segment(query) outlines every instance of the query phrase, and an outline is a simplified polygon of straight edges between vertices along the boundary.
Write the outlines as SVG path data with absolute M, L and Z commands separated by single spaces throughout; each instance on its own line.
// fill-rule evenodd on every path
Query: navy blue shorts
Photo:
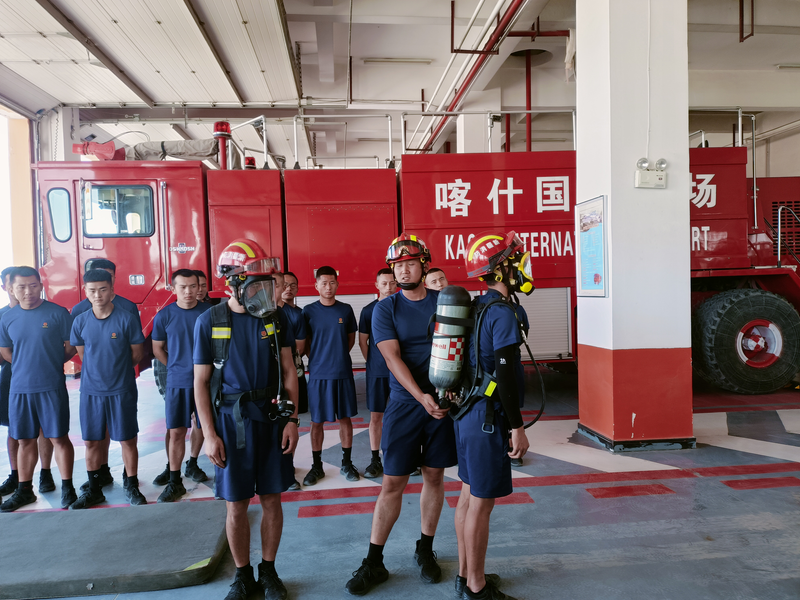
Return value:
M 9 415 L 10 419 L 9 436 L 15 439 L 38 439 L 40 427 L 46 438 L 58 438 L 68 434 L 70 417 L 69 400 L 66 386 L 59 389 L 44 392 L 20 394 L 9 394 Z
M 135 388 L 122 394 L 104 396 L 87 394 L 82 391 L 80 397 L 80 418 L 83 440 L 88 441 L 99 441 L 104 440 L 107 428 L 111 439 L 115 441 L 124 441 L 132 439 L 139 433 L 137 412 L 138 390 Z
M 193 388 L 177 388 L 167 387 L 165 391 L 165 403 L 166 425 L 167 429 L 188 428 L 192 426 L 191 419 L 191 415 L 196 412 Z M 196 417 L 197 426 L 199 427 L 199 421 Z
M 255 421 L 243 415 L 245 431 L 245 448 L 240 450 L 236 448 L 236 432 L 235 421 L 232 414 L 220 411 L 216 424 L 216 431 L 223 441 L 226 454 L 226 468 L 215 467 L 215 496 L 233 502 L 250 499 L 255 495 L 262 495 L 280 493 L 287 490 L 294 481 L 294 472 L 291 454 L 284 454 L 281 445 L 281 427 L 278 421 Z
M 0 426 L 9 426 L 9 403 L 10 385 L 11 371 L 10 364 L 6 363 L 0 370 Z
M 447 468 L 457 464 L 453 421 L 448 417 L 438 420 L 430 416 L 422 405 L 417 402 L 409 403 L 397 401 L 390 398 L 383 419 L 381 446 L 383 453 L 384 472 L 388 475 L 397 476 L 409 475 L 420 465 L 435 468 Z
M 355 416 L 358 412 L 354 379 L 352 377 L 344 379 L 320 380 L 315 379 L 309 380 L 308 385 L 309 408 L 311 415 L 311 422 L 316 423 L 333 422 L 339 419 Z
M 387 402 L 390 394 L 389 377 L 368 377 L 366 379 L 367 406 L 369 411 L 382 413 L 386 411 Z
M 500 403 L 495 403 L 494 422 L 494 432 L 490 434 L 484 433 L 482 429 L 486 417 L 485 403 L 481 402 L 471 408 L 455 423 L 456 444 L 458 455 L 459 478 L 470 487 L 470 494 L 479 498 L 497 498 L 507 496 L 513 492 L 507 428 L 509 428 L 502 412 Z

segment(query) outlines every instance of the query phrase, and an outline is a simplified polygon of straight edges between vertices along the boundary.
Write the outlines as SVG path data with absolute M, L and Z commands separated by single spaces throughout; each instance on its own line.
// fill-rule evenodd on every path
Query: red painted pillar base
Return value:
M 603 348 L 579 344 L 579 431 L 613 451 L 691 448 L 695 446 L 692 424 L 692 377 L 690 348 L 608 350 Z

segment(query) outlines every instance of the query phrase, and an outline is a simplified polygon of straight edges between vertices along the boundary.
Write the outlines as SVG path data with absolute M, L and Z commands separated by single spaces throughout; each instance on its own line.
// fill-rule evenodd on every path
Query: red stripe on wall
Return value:
M 651 485 L 623 486 L 588 488 L 585 490 L 590 493 L 595 499 L 601 499 L 638 496 L 653 495 L 674 494 L 675 492 L 666 486 L 659 484 L 649 484 Z
M 741 490 L 764 489 L 790 487 L 800 487 L 800 480 L 796 477 L 775 477 L 773 478 L 764 478 L 722 481 L 722 483 L 733 489 Z
M 361 514 L 365 514 L 374 512 L 375 502 L 360 502 L 358 503 L 331 504 L 312 506 L 304 506 L 299 508 L 298 514 L 298 518 L 306 518 L 347 515 Z

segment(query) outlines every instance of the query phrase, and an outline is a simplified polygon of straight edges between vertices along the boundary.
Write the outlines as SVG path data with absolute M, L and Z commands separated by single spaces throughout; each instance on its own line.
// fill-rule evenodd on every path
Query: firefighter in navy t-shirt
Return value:
M 7 448 L 11 472 L 4 482 L 0 486 L 0 502 L 2 502 L 2 496 L 12 494 L 18 487 L 17 455 L 19 445 L 18 441 L 7 435 Z M 8 408 L 11 373 L 11 363 L 6 362 L 0 354 L 0 426 L 9 426 L 8 415 Z M 0 321 L 3 315 L 19 304 L 13 294 L 9 277 L 16 267 L 6 267 L 0 274 L 0 281 L 3 291 L 7 293 L 9 303 L 0 309 Z
M 533 289 L 529 255 L 523 253 L 523 243 L 513 231 L 506 235 L 482 234 L 476 237 L 466 255 L 467 276 L 485 281 L 489 289 L 477 302 L 488 305 L 478 319 L 479 329 L 471 335 L 469 358 L 473 374 L 478 360 L 484 373 L 495 375 L 497 386 L 492 396 L 481 398 L 464 410 L 455 421 L 459 474 L 463 482 L 455 516 L 459 553 L 459 571 L 455 586 L 464 599 L 515 600 L 496 589 L 500 578 L 496 575 L 485 575 L 484 570 L 490 518 L 496 499 L 512 493 L 511 458 L 522 458 L 529 446 L 520 411 L 520 400 L 524 395 L 524 382 L 520 377 L 522 370 L 519 346 L 522 342 L 518 317 L 508 297 L 519 291 L 529 294 Z M 480 356 L 476 357 L 475 336 L 479 339 Z M 508 436 L 510 428 L 513 450 L 509 449 Z
M 112 301 L 114 292 L 111 275 L 103 269 L 94 269 L 84 274 L 84 290 L 93 308 L 75 317 L 70 338 L 82 361 L 80 393 L 80 421 L 86 448 L 86 462 L 89 487 L 70 508 L 84 509 L 105 501 L 101 486 L 100 469 L 106 435 L 121 444 L 123 463 L 127 478 L 123 478 L 124 492 L 131 505 L 146 504 L 146 499 L 139 490 L 138 477 L 138 451 L 137 444 L 138 424 L 137 413 L 138 391 L 136 386 L 134 366 L 142 359 L 144 339 L 138 319 L 128 312 L 116 307 Z
M 31 267 L 18 267 L 9 276 L 18 305 L 7 312 L 0 322 L 0 352 L 5 360 L 13 365 L 9 397 L 9 435 L 19 441 L 18 460 L 18 487 L 12 496 L 0 505 L 0 511 L 9 512 L 36 501 L 32 486 L 33 471 L 38 458 L 37 440 L 40 430 L 54 443 L 57 464 L 62 478 L 62 508 L 67 508 L 77 499 L 72 480 L 74 449 L 69 437 L 69 399 L 62 365 L 76 353 L 70 344 L 69 335 L 71 317 L 65 308 L 41 299 L 42 287 L 39 273 Z
M 357 404 L 350 351 L 354 345 L 357 326 L 352 307 L 335 299 L 338 284 L 337 271 L 328 265 L 317 269 L 315 286 L 320 295 L 320 300 L 302 308 L 307 328 L 306 348 L 309 356 L 309 407 L 311 414 L 311 442 L 313 462 L 311 469 L 303 480 L 303 485 L 312 486 L 325 476 L 321 456 L 324 437 L 323 423 L 338 421 L 343 456 L 340 472 L 349 481 L 358 481 L 360 476 L 351 459 L 353 431 L 351 417 L 357 415 Z
M 431 257 L 423 241 L 416 236 L 403 233 L 389 245 L 386 259 L 401 291 L 378 303 L 373 312 L 372 329 L 374 339 L 390 371 L 390 396 L 384 416 L 381 445 L 384 459 L 384 474 L 380 493 L 374 510 L 368 556 L 345 587 L 348 592 L 360 596 L 388 578 L 388 572 L 383 564 L 383 548 L 402 507 L 404 491 L 410 475 L 418 465 L 422 465 L 423 486 L 420 499 L 421 523 L 421 538 L 417 542 L 414 557 L 421 569 L 420 578 L 427 583 L 437 583 L 441 578 L 441 570 L 436 561 L 432 546 L 444 499 L 444 469 L 456 465 L 455 439 L 452 420 L 447 418 L 448 410 L 439 407 L 435 398 L 436 391 L 428 377 L 431 349 L 428 328 L 431 316 L 436 312 L 438 292 L 423 287 L 424 274 Z
M 112 484 L 114 480 L 109 468 L 108 461 L 110 438 L 107 433 L 99 449 L 100 453 L 100 486 L 104 487 Z M 139 330 L 142 329 L 137 305 L 131 301 L 119 295 L 113 294 L 111 300 L 114 306 L 130 313 L 139 323 Z M 110 259 L 92 259 L 88 265 L 90 270 L 101 269 L 110 273 L 112 286 L 116 284 L 116 265 Z M 92 304 L 88 298 L 81 301 L 70 310 L 73 319 L 79 315 L 92 309 Z M 90 489 L 88 481 L 81 486 L 81 493 Z
M 298 414 L 308 413 L 308 394 L 303 357 L 305 353 L 305 344 L 306 332 L 305 321 L 302 314 L 302 309 L 296 306 L 295 299 L 298 292 L 298 279 L 294 273 L 287 271 L 284 275 L 284 288 L 280 297 L 284 301 L 283 308 L 293 330 L 296 341 L 296 352 L 293 356 L 298 374 Z
M 232 297 L 225 303 L 203 313 L 196 321 L 193 354 L 195 399 L 205 437 L 206 453 L 215 467 L 216 495 L 227 502 L 226 534 L 237 573 L 225 600 L 244 600 L 260 586 L 267 600 L 284 600 L 288 591 L 276 573 L 274 563 L 282 532 L 283 518 L 280 494 L 294 482 L 292 455 L 298 440 L 296 410 L 288 419 L 278 418 L 276 400 L 280 390 L 279 372 L 282 378 L 284 396 L 296 403 L 297 380 L 287 336 L 291 336 L 285 319 L 276 311 L 273 273 L 279 271 L 278 259 L 269 258 L 255 242 L 243 239 L 230 243 L 218 259 L 218 274 L 226 277 Z M 257 584 L 250 563 L 250 527 L 247 511 L 253 495 L 258 495 L 262 511 L 260 532 L 262 553 Z M 215 319 L 223 308 L 226 321 L 221 325 Z M 280 365 L 275 354 L 275 337 L 280 347 Z M 266 319 L 277 316 L 278 328 Z M 217 412 L 215 417 L 212 406 L 212 393 Z
M 173 502 L 186 493 L 181 476 L 181 466 L 185 453 L 185 440 L 187 429 L 191 427 L 192 416 L 195 412 L 193 362 L 192 358 L 194 326 L 198 317 L 211 307 L 207 304 L 199 303 L 197 299 L 198 278 L 193 270 L 181 269 L 174 272 L 171 279 L 176 302 L 168 305 L 158 312 L 154 320 L 152 336 L 154 356 L 167 367 L 165 401 L 166 426 L 168 431 L 168 481 L 157 502 Z M 193 435 L 190 457 L 186 465 L 186 476 L 196 481 L 203 481 L 208 478 L 197 465 L 197 458 L 202 445 L 202 434 L 199 434 L 200 444 L 195 447 Z
M 378 271 L 375 285 L 379 292 L 378 298 L 363 308 L 359 317 L 359 343 L 362 354 L 366 360 L 366 383 L 367 405 L 370 412 L 369 435 L 372 458 L 364 473 L 366 478 L 376 478 L 383 474 L 383 468 L 379 454 L 383 415 L 389 395 L 389 371 L 385 361 L 375 345 L 371 324 L 373 311 L 378 302 L 387 298 L 396 292 L 397 285 L 390 269 L 385 268 Z

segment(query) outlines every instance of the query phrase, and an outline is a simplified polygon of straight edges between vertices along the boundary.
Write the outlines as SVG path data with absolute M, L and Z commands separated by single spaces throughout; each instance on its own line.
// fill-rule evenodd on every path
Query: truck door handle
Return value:
M 161 219 L 162 239 L 163 259 L 165 290 L 171 292 L 170 277 L 170 265 L 168 224 L 167 213 L 167 183 L 163 180 L 160 184 L 161 192 Z

